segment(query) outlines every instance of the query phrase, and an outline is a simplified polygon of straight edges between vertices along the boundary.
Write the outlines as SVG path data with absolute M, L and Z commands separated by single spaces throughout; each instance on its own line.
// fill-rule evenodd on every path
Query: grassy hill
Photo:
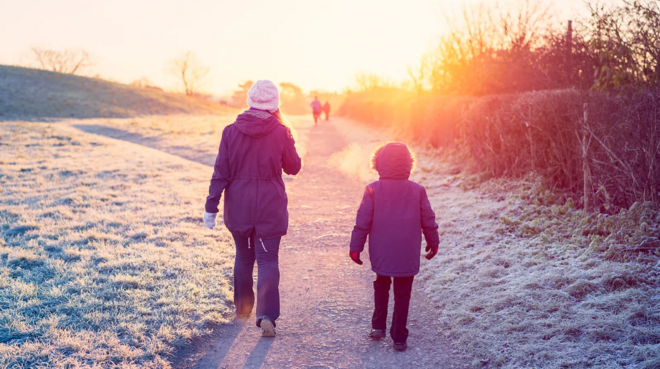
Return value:
M 170 93 L 151 88 L 140 88 L 104 80 L 58 73 L 42 70 L 12 66 L 0 65 L 0 120 L 37 120 L 47 118 L 94 118 L 127 117 L 140 115 L 197 114 L 219 114 L 227 112 L 230 108 L 208 100 Z

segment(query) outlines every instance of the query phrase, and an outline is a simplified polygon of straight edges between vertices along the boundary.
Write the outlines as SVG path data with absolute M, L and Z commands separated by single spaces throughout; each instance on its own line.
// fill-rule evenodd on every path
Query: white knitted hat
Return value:
M 279 92 L 275 84 L 268 80 L 258 80 L 250 89 L 248 93 L 247 104 L 251 107 L 258 109 L 274 112 L 279 108 Z

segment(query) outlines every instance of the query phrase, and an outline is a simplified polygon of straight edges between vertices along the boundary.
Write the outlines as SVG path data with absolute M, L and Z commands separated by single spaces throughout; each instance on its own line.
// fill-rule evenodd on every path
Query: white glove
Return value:
M 213 229 L 216 223 L 216 217 L 217 213 L 211 213 L 205 212 L 203 216 L 204 223 L 209 229 Z

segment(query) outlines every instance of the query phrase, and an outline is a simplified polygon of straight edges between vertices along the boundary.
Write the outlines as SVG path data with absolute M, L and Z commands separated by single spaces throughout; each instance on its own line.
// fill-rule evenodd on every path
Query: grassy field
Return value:
M 125 367 L 139 365 L 145 367 L 168 367 L 168 358 L 174 348 L 184 345 L 191 338 L 202 334 L 211 324 L 226 321 L 230 311 L 230 276 L 233 260 L 230 236 L 223 229 L 211 231 L 201 225 L 203 204 L 212 168 L 148 148 L 86 134 L 67 126 L 17 122 L 0 124 L 0 367 L 71 367 L 86 366 Z
M 85 118 L 108 117 L 106 118 L 151 115 L 184 114 L 226 114 L 236 110 L 206 99 L 167 92 L 150 88 L 141 88 L 95 78 L 84 77 L 28 68 L 0 65 L 0 120 L 29 120 Z

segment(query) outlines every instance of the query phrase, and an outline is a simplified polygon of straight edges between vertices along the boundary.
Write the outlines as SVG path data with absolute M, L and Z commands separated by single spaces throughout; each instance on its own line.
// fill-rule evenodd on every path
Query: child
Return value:
M 424 187 L 408 179 L 414 167 L 415 157 L 404 143 L 387 143 L 377 148 L 372 154 L 371 167 L 379 173 L 379 180 L 367 186 L 359 209 L 350 244 L 350 258 L 358 264 L 362 265 L 359 255 L 362 250 L 369 235 L 369 252 L 372 269 L 377 275 L 374 285 L 375 308 L 372 320 L 372 330 L 369 336 L 374 339 L 380 339 L 386 336 L 386 324 L 390 286 L 393 278 L 394 306 L 390 335 L 394 342 L 394 349 L 398 351 L 406 351 L 408 332 L 406 327 L 413 280 L 420 268 L 421 240 L 422 232 L 427 242 L 426 259 L 430 260 L 437 254 L 439 243 L 438 226 Z

